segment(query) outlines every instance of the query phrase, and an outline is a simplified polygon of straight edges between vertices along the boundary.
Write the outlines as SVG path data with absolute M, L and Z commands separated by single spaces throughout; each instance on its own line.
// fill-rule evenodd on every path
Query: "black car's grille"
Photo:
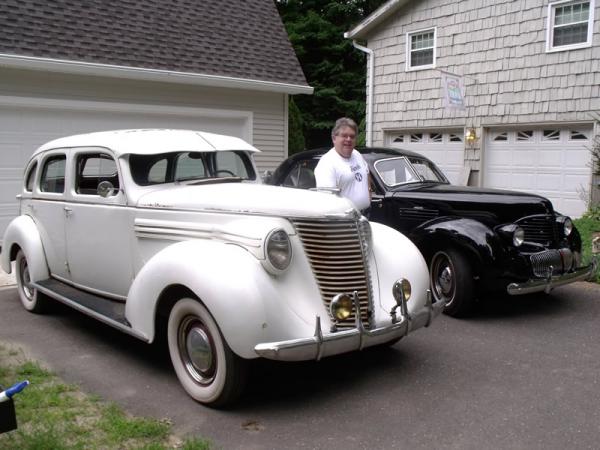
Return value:
M 410 220 L 408 219 L 417 220 L 421 222 L 432 219 L 438 216 L 439 212 L 437 209 L 432 209 L 420 208 L 400 208 L 399 210 L 400 218 L 404 220 Z
M 370 326 L 369 304 L 369 285 L 368 270 L 365 266 L 360 234 L 357 222 L 350 220 L 338 220 L 330 221 L 295 219 L 292 221 L 300 237 L 318 284 L 322 299 L 329 315 L 329 306 L 333 297 L 341 293 L 351 294 L 356 290 L 359 295 L 361 318 L 366 328 Z M 349 328 L 355 326 L 355 316 L 353 313 L 349 318 L 336 324 L 340 328 Z
M 525 241 L 532 242 L 548 246 L 557 241 L 555 222 L 554 217 L 550 215 L 536 215 L 534 216 L 529 216 L 521 219 L 515 222 L 524 230 L 525 236 Z
M 564 264 L 566 264 L 568 268 L 572 262 L 572 254 L 563 248 L 563 255 L 557 250 L 553 249 L 530 255 L 530 260 L 532 265 L 532 269 L 535 276 L 540 277 L 547 277 L 552 266 L 552 274 L 559 274 L 563 272 L 563 258 L 565 259 Z

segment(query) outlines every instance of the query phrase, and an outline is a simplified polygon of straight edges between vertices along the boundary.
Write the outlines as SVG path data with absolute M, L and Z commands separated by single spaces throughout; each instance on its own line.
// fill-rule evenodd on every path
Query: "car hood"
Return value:
M 280 216 L 310 217 L 347 215 L 353 209 L 353 205 L 348 200 L 333 194 L 281 187 L 250 183 L 218 183 L 197 185 L 163 186 L 158 189 L 140 196 L 137 202 L 137 206 L 143 208 L 155 208 L 177 210 L 189 210 L 261 214 Z
M 547 199 L 538 195 L 514 191 L 443 184 L 426 184 L 390 193 L 393 197 L 404 200 L 414 208 L 421 207 L 438 211 L 438 215 L 459 215 L 463 217 L 470 217 L 490 223 L 504 223 L 511 222 L 529 215 L 544 214 L 553 214 L 553 208 L 551 202 Z

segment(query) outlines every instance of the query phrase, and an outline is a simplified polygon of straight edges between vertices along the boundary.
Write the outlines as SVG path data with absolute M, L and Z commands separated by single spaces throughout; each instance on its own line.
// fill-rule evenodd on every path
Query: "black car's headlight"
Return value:
M 512 243 L 515 247 L 519 247 L 523 244 L 525 236 L 524 230 L 519 226 L 515 224 L 508 224 L 498 228 L 497 231 L 503 238 Z
M 277 274 L 287 269 L 290 264 L 292 257 L 292 249 L 290 240 L 288 234 L 282 229 L 275 229 L 270 232 L 265 241 L 265 252 L 266 256 L 265 265 L 268 271 L 274 274 Z
M 559 226 L 559 229 L 564 237 L 568 237 L 572 232 L 574 227 L 573 223 L 570 217 L 564 216 L 559 216 L 555 219 Z

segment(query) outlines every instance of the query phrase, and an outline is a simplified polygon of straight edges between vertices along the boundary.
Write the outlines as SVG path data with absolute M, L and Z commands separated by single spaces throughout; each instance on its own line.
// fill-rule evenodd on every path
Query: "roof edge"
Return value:
M 275 92 L 289 94 L 312 94 L 314 89 L 310 86 L 230 77 L 204 74 L 132 67 L 77 61 L 35 57 L 0 53 L 0 68 L 4 67 L 70 74 L 83 75 L 103 76 L 117 78 L 185 84 L 204 86 L 253 90 Z
M 344 37 L 348 39 L 357 39 L 364 38 L 364 36 L 376 26 L 385 20 L 400 8 L 411 0 L 389 0 L 371 14 L 351 30 L 344 33 Z

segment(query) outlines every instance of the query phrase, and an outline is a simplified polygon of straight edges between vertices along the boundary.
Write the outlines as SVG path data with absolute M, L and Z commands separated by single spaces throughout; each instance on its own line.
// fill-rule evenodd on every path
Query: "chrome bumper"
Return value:
M 581 268 L 573 272 L 561 275 L 554 276 L 550 275 L 545 279 L 531 280 L 521 283 L 512 283 L 507 286 L 507 292 L 511 295 L 520 295 L 544 291 L 546 293 L 550 292 L 553 288 L 577 281 L 588 280 L 595 273 L 597 264 L 596 259 L 593 259 L 591 264 Z
M 295 361 L 318 360 L 324 357 L 345 353 L 384 343 L 404 337 L 416 329 L 429 326 L 433 319 L 443 311 L 445 302 L 438 302 L 432 304 L 430 291 L 428 291 L 426 305 L 417 312 L 412 314 L 408 313 L 406 302 L 402 300 L 400 317 L 396 318 L 395 307 L 391 314 L 390 325 L 374 329 L 366 329 L 359 314 L 356 315 L 356 327 L 348 330 L 339 331 L 324 335 L 322 331 L 320 317 L 316 316 L 314 336 L 310 337 L 277 342 L 262 343 L 255 346 L 254 350 L 260 356 L 268 359 L 284 361 Z

